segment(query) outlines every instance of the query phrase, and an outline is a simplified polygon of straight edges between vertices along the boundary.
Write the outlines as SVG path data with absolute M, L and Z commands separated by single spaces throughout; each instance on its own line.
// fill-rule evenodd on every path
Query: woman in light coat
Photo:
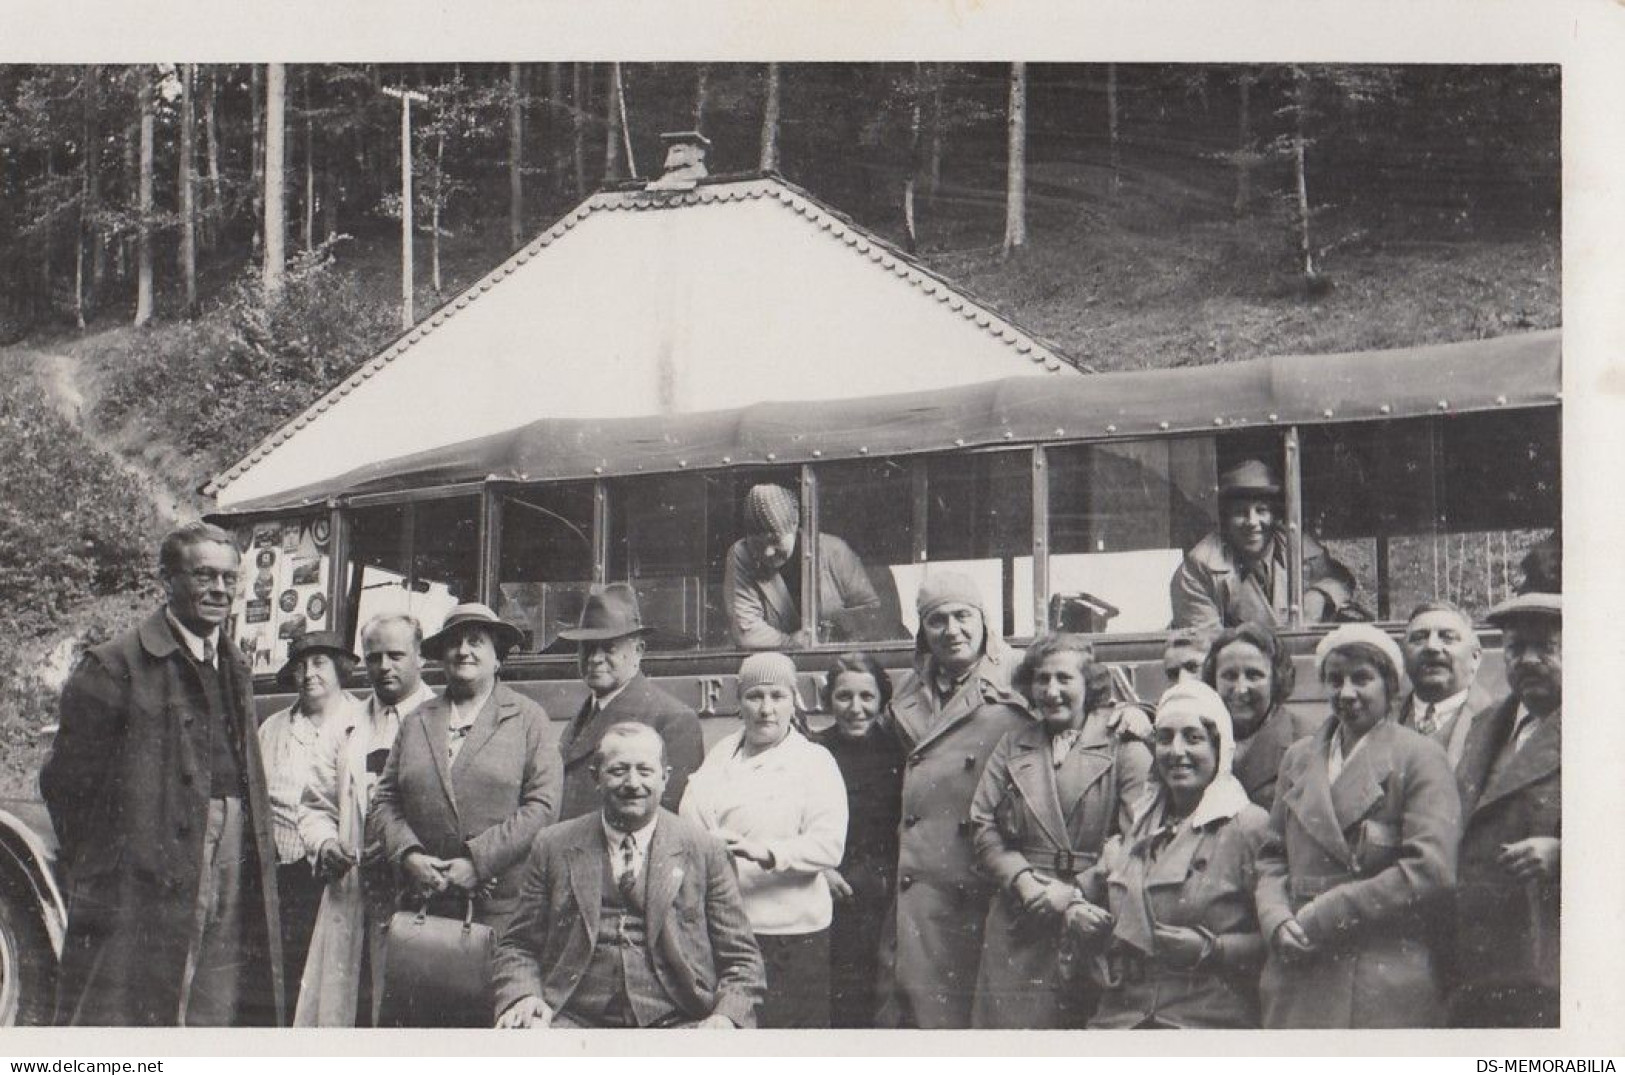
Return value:
M 1195 680 L 1170 687 L 1159 702 L 1153 736 L 1154 779 L 1127 832 L 1108 843 L 1099 864 L 1079 878 L 1080 901 L 1067 910 L 1068 940 L 1076 946 L 1078 974 L 1102 988 L 1099 1005 L 1088 1026 L 1093 1029 L 1186 1028 L 1258 1028 L 1257 979 L 1265 951 L 1255 911 L 1256 859 L 1268 832 L 1268 813 L 1252 802 L 1231 769 L 1236 746 L 1228 707 L 1210 687 Z
M 1442 1027 L 1444 1020 L 1429 927 L 1455 882 L 1461 799 L 1443 747 L 1390 719 L 1398 703 L 1402 658 L 1394 640 L 1368 624 L 1349 624 L 1330 633 L 1315 651 L 1321 678 L 1331 698 L 1334 714 L 1316 734 L 1291 746 L 1282 762 L 1268 840 L 1259 855 L 1258 916 L 1270 948 L 1260 987 L 1265 1028 Z
M 973 1027 L 989 1029 L 1075 1029 L 1085 1025 L 1094 1001 L 1090 992 L 1063 986 L 1058 958 L 1063 932 L 1063 916 L 1076 895 L 1075 877 L 1095 864 L 1107 839 L 1126 827 L 1146 785 L 1152 757 L 1141 736 L 1145 731 L 1143 716 L 1132 722 L 1126 708 L 1102 707 L 1093 646 L 1079 634 L 1059 634 L 1040 639 L 1028 649 L 1013 678 L 1038 720 L 1006 733 L 990 755 L 969 810 L 979 870 L 996 888 L 987 913 L 973 1012 Z

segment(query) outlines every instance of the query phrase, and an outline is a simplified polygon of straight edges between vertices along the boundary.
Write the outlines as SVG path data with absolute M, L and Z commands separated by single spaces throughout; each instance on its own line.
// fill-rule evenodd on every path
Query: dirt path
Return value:
M 33 355 L 35 372 L 39 382 L 62 415 L 82 431 L 87 439 L 107 451 L 147 495 L 160 521 L 166 529 L 198 515 L 185 497 L 173 487 L 167 477 L 152 466 L 141 454 L 95 426 L 91 418 L 91 405 L 80 361 L 76 356 L 58 351 L 34 351 Z

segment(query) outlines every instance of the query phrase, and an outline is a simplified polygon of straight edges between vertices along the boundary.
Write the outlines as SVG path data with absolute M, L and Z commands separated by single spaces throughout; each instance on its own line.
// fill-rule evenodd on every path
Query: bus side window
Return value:
M 1302 433 L 1304 518 L 1329 551 L 1354 572 L 1365 611 L 1381 621 L 1401 621 L 1419 602 L 1437 597 L 1453 601 L 1477 616 L 1512 593 L 1520 580 L 1519 564 L 1526 552 L 1555 528 L 1560 517 L 1559 424 L 1556 409 L 1408 419 L 1355 425 L 1306 428 Z
M 825 587 L 820 596 L 822 641 L 833 644 L 873 642 L 911 637 L 917 628 L 913 601 L 927 569 L 953 569 L 974 578 L 982 592 L 991 628 L 1006 636 L 1029 634 L 1032 623 L 1032 456 L 1028 450 L 1012 450 L 832 464 L 819 468 L 819 550 Z
M 495 597 L 497 614 L 527 631 L 526 650 L 537 653 L 575 653 L 575 646 L 557 639 L 559 630 L 577 623 L 593 578 L 593 484 L 581 482 L 534 487 L 505 494 L 501 497 L 501 531 Z
M 373 617 L 385 613 L 407 613 L 418 619 L 426 636 L 437 631 L 448 612 L 459 602 L 478 600 L 479 498 L 470 496 L 355 509 L 349 513 L 350 528 L 348 589 L 355 633 Z

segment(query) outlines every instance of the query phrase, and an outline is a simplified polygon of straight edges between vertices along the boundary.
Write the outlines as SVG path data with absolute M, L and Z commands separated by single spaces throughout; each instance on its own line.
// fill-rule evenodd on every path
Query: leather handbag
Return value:
M 462 920 L 430 914 L 426 903 L 416 911 L 402 910 L 392 916 L 385 931 L 383 992 L 378 1024 L 388 1027 L 490 1027 L 494 1024 L 492 967 L 495 939 L 491 927 L 473 921 L 474 901 L 468 898 Z

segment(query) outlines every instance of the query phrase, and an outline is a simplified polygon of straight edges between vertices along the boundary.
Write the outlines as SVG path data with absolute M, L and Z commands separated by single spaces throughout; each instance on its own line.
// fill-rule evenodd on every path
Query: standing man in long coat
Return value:
M 675 812 L 690 776 L 703 760 L 705 749 L 697 712 L 648 680 L 640 671 L 646 637 L 656 630 L 643 624 L 634 589 L 618 582 L 588 596 L 577 628 L 561 631 L 560 637 L 577 643 L 579 669 L 590 694 L 559 739 L 564 769 L 563 801 L 559 814 L 560 822 L 598 810 L 602 801 L 591 766 L 604 732 L 615 724 L 631 721 L 652 727 L 665 742 L 669 771 L 662 806 Z
M 969 1028 L 991 888 L 977 873 L 969 809 L 987 759 L 1005 734 L 1031 722 L 1021 698 L 1009 686 L 1014 657 L 987 622 L 982 597 L 973 579 L 954 571 L 928 573 L 916 597 L 919 622 L 915 671 L 903 682 L 891 704 L 891 720 L 905 753 L 896 908 L 883 942 L 880 1026 L 928 1029 Z
M 1456 909 L 1456 948 L 1450 1011 L 1452 1025 L 1462 1027 L 1555 1027 L 1559 1025 L 1561 866 L 1561 700 L 1561 595 L 1526 593 L 1497 606 L 1487 618 L 1504 631 L 1504 655 L 1511 695 L 1475 720 L 1456 774 L 1461 789 L 1464 818 Z
M 165 537 L 158 560 L 167 603 L 132 630 L 88 651 L 64 688 L 60 706 L 60 728 L 39 780 L 58 837 L 69 886 L 69 918 L 58 982 L 56 1022 L 66 1025 L 189 1026 L 280 1025 L 284 1023 L 274 849 L 263 769 L 255 733 L 251 671 L 239 652 L 221 632 L 239 585 L 240 556 L 230 534 L 212 525 L 192 522 Z

